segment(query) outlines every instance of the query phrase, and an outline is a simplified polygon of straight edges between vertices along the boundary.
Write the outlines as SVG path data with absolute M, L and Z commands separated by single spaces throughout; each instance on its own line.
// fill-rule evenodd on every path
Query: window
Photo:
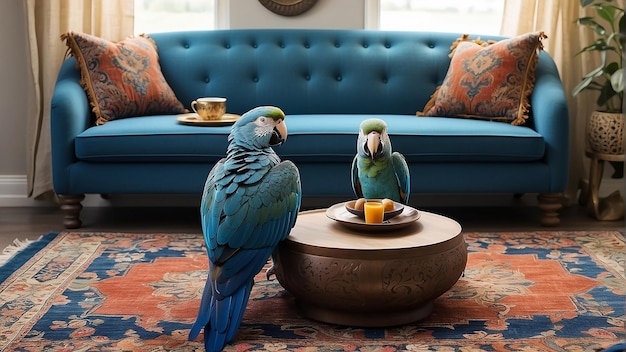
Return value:
M 380 0 L 379 28 L 383 30 L 405 30 L 428 31 L 499 35 L 500 31 L 504 4 L 504 0 Z M 135 14 L 135 33 L 149 33 L 184 30 L 208 30 L 217 28 L 216 11 L 216 0 L 134 0 Z
M 208 30 L 216 28 L 215 4 L 215 0 L 134 0 L 135 22 L 134 33 L 149 33 L 173 31 L 188 30 Z
M 404 30 L 427 31 L 499 35 L 501 24 L 504 4 L 504 0 L 380 0 L 380 29 L 387 30 Z

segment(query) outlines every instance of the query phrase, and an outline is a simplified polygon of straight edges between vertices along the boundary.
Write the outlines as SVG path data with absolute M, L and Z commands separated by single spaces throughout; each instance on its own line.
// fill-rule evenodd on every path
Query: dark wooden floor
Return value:
M 560 226 L 547 228 L 540 225 L 539 220 L 541 215 L 534 198 L 529 196 L 518 199 L 507 198 L 484 205 L 476 205 L 466 202 L 462 197 L 458 200 L 450 199 L 446 200 L 447 205 L 441 205 L 429 200 L 416 199 L 410 203 L 415 208 L 440 214 L 453 218 L 461 224 L 465 232 L 541 231 L 552 230 L 575 231 L 615 230 L 624 232 L 624 220 L 614 221 L 599 221 L 589 216 L 585 208 L 576 204 L 565 207 L 561 212 L 561 222 Z M 83 227 L 79 231 L 100 232 L 181 233 L 201 233 L 198 207 L 188 206 L 164 207 L 86 207 L 82 212 Z M 63 231 L 61 211 L 55 207 L 0 207 L 0 249 L 4 248 L 16 239 L 35 239 L 44 233 Z M 323 208 L 323 202 L 308 201 L 303 205 L 303 209 Z M 330 200 L 325 200 L 327 206 Z

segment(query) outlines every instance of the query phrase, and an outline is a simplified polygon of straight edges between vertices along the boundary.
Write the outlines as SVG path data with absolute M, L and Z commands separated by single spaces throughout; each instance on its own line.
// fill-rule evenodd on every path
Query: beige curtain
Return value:
M 27 132 L 28 184 L 29 197 L 40 198 L 53 198 L 51 169 L 50 132 L 50 102 L 58 70 L 65 57 L 66 47 L 59 37 L 62 33 L 70 30 L 92 34 L 114 41 L 123 39 L 133 34 L 134 16 L 134 1 L 130 0 L 26 0 L 24 4 L 28 27 L 30 76 Z
M 548 34 L 548 39 L 543 41 L 545 49 L 553 57 L 559 70 L 567 96 L 570 115 L 570 141 L 571 145 L 570 160 L 570 180 L 567 195 L 571 201 L 575 200 L 580 179 L 587 177 L 587 161 L 584 155 L 585 143 L 585 128 L 587 119 L 595 107 L 596 95 L 590 92 L 585 92 L 575 97 L 571 95 L 572 89 L 581 80 L 582 76 L 600 64 L 600 59 L 594 55 L 575 56 L 583 47 L 593 42 L 594 37 L 592 32 L 574 23 L 576 19 L 586 14 L 591 15 L 588 9 L 581 8 L 579 0 L 504 0 L 505 4 L 503 17 L 502 34 L 508 36 L 512 36 L 528 32 L 540 30 Z M 625 0 L 618 0 L 618 4 L 623 8 Z

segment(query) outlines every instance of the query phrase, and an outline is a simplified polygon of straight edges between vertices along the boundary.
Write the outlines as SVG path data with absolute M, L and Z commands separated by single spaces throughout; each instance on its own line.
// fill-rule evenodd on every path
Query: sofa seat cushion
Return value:
M 93 162 L 215 162 L 224 156 L 228 145 L 227 137 L 230 132 L 230 126 L 212 127 L 200 127 L 183 125 L 178 123 L 175 116 L 169 115 L 157 115 L 153 116 L 143 116 L 110 121 L 103 125 L 90 127 L 77 136 L 75 142 L 76 157 L 81 160 Z
M 356 141 L 360 122 L 366 118 L 377 117 L 386 120 L 394 150 L 403 153 L 408 163 L 415 162 L 529 161 L 542 159 L 545 149 L 543 137 L 529 127 L 496 122 L 439 117 L 418 117 L 407 115 L 314 114 L 316 115 L 288 115 L 286 121 L 289 133 L 287 141 L 284 145 L 274 148 L 281 157 L 296 162 L 351 162 L 356 152 Z M 89 128 L 76 137 L 76 155 L 78 159 L 95 162 L 215 162 L 224 156 L 228 143 L 227 138 L 231 127 L 198 127 L 178 124 L 174 116 L 163 115 L 138 117 L 111 121 L 104 125 Z

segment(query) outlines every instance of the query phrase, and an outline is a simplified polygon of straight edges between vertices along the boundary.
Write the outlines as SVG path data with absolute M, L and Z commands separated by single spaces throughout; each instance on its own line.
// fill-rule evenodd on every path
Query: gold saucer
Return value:
M 241 115 L 227 113 L 223 115 L 221 119 L 215 120 L 204 120 L 199 117 L 196 113 L 188 113 L 184 114 L 177 115 L 177 121 L 182 124 L 196 126 L 226 126 L 231 125 L 239 119 Z

